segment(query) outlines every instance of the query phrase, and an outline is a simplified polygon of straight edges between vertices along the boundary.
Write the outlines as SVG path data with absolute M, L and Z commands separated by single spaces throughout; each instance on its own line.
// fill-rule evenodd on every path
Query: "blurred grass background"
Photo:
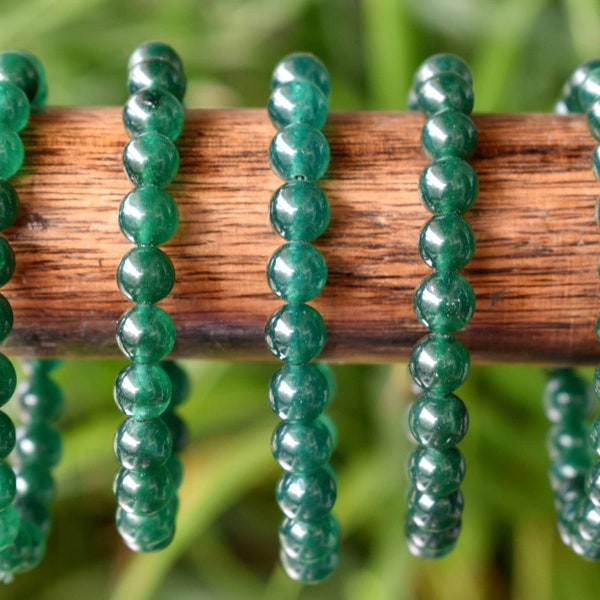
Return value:
M 67 410 L 61 424 L 64 435 L 64 459 L 57 471 L 58 493 L 46 559 L 41 566 L 0 590 L 3 600 L 107 599 L 118 600 L 238 599 L 423 600 L 563 600 L 597 598 L 600 590 L 600 568 L 571 554 L 558 540 L 546 477 L 545 422 L 540 401 L 544 375 L 536 368 L 515 366 L 475 367 L 461 394 L 470 408 L 472 428 L 462 447 L 469 464 L 463 489 L 467 500 L 463 533 L 455 553 L 439 562 L 423 562 L 410 557 L 402 539 L 406 463 L 405 416 L 410 397 L 404 366 L 338 366 L 339 396 L 330 411 L 339 428 L 339 444 L 334 461 L 340 477 L 338 511 L 343 533 L 342 561 L 337 573 L 323 586 L 307 589 L 286 580 L 276 565 L 276 531 L 280 516 L 272 492 L 279 471 L 269 452 L 270 433 L 276 422 L 268 407 L 265 390 L 274 365 L 183 362 L 193 381 L 193 395 L 181 411 L 191 428 L 191 444 L 186 452 L 178 535 L 172 545 L 161 553 L 139 557 L 126 550 L 114 530 L 111 480 L 117 465 L 112 453 L 112 434 L 121 417 L 111 399 L 113 379 L 124 361 L 68 361 L 56 374 L 67 395 Z M 302 49 L 317 53 L 332 72 L 332 110 L 402 109 L 414 68 L 430 53 L 456 51 L 472 65 L 477 111 L 550 111 L 562 83 L 577 63 L 600 54 L 600 4 L 595 0 L 74 0 L 0 0 L 0 37 L 2 48 L 22 47 L 36 53 L 47 67 L 51 105 L 121 105 L 125 99 L 125 64 L 130 51 L 143 40 L 158 39 L 172 44 L 183 57 L 189 78 L 188 107 L 265 106 L 272 67 L 287 52 Z

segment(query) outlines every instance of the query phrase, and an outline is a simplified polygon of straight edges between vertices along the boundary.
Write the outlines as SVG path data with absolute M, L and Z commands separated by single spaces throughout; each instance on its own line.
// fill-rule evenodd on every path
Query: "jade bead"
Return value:
M 21 167 L 24 157 L 24 148 L 20 137 L 15 131 L 0 124 L 0 177 L 7 179 L 13 176 Z
M 13 325 L 13 312 L 10 304 L 2 294 L 0 294 L 0 342 L 4 341 L 9 334 L 12 329 Z
M 131 550 L 139 552 L 150 552 L 162 549 L 169 545 L 173 538 L 175 533 L 176 500 L 174 499 L 161 510 L 151 515 L 143 515 L 126 511 L 118 507 L 116 513 L 116 523 L 119 533 L 126 544 Z
M 326 339 L 326 327 L 321 315 L 311 306 L 303 304 L 287 304 L 274 312 L 266 323 L 265 330 L 265 340 L 270 351 L 280 360 L 293 364 L 300 364 L 308 362 L 318 356 L 324 347 Z
M 331 511 L 335 503 L 337 493 L 335 480 L 329 468 L 323 467 L 316 471 L 309 473 L 285 472 L 279 479 L 276 486 L 276 497 L 279 507 L 287 517 L 310 522 L 323 518 Z
M 180 73 L 184 72 L 182 60 L 179 55 L 170 45 L 157 41 L 149 41 L 138 46 L 132 53 L 128 61 L 128 71 L 141 63 L 151 60 L 162 60 L 168 63 Z
M 165 464 L 172 451 L 172 437 L 168 426 L 159 418 L 141 420 L 127 419 L 120 424 L 115 433 L 114 440 L 114 451 L 117 458 L 123 467 L 130 470 L 140 470 L 155 469 Z
M 16 388 L 17 382 L 16 372 L 12 363 L 5 355 L 0 353 L 0 407 L 7 403 L 12 396 Z
M 14 543 L 0 551 L 0 578 L 10 577 L 14 574 L 26 572 L 37 566 L 44 556 L 45 550 L 45 538 L 41 531 L 32 523 L 24 519 L 21 519 L 18 533 Z
M 600 66 L 590 71 L 580 85 L 577 92 L 579 103 L 583 113 L 587 112 L 593 103 L 600 98 Z
M 44 106 L 47 98 L 48 91 L 46 75 L 43 65 L 37 56 L 25 50 L 20 49 L 15 51 L 29 60 L 34 66 L 36 70 L 38 78 L 38 89 L 31 101 L 31 106 L 38 108 Z
M 327 555 L 336 548 L 339 532 L 338 522 L 334 515 L 330 513 L 321 519 L 311 522 L 301 521 L 285 517 L 281 522 L 279 529 L 279 544 L 289 558 L 305 562 L 317 561 Z
M 15 504 L 14 504 L 21 518 L 32 523 L 46 536 L 51 529 L 51 516 L 49 508 L 44 502 L 33 496 L 26 496 L 24 497 L 17 497 Z
M 434 531 L 445 530 L 454 526 L 460 522 L 464 504 L 464 499 L 462 493 L 458 490 L 448 495 L 438 498 L 411 488 L 408 497 L 408 511 L 407 516 L 418 528 L 430 531 Z
M 319 295 L 325 285 L 327 278 L 327 265 L 321 253 L 313 246 L 306 242 L 293 241 L 285 244 L 275 251 L 269 260 L 266 268 L 267 280 L 269 286 L 273 293 L 287 302 L 301 303 L 309 301 Z
M 419 108 L 428 116 L 432 115 L 442 110 L 451 109 L 468 115 L 472 112 L 474 104 L 474 97 L 472 87 L 463 77 L 456 73 L 452 72 L 444 72 L 433 76 L 424 82 L 419 88 L 417 92 Z
M 408 549 L 415 557 L 429 559 L 436 559 L 441 558 L 453 550 L 460 534 L 461 526 L 460 522 L 452 526 L 445 530 L 433 531 L 426 530 L 419 527 L 409 518 L 405 524 L 405 536 Z
M 7 507 L 0 511 L 0 551 L 11 545 L 15 540 L 19 531 L 21 518 L 15 504 L 10 504 Z
M 7 506 L 11 504 L 15 497 L 17 489 L 16 486 L 16 477 L 12 467 L 5 461 L 0 461 L 0 510 L 4 510 Z
M 144 89 L 151 88 L 157 88 L 165 90 L 172 94 L 177 100 L 181 102 L 184 96 L 186 88 L 186 78 L 183 72 L 177 70 L 170 62 L 159 59 L 150 59 L 135 65 L 129 70 L 127 85 L 130 96 Z
M 19 497 L 32 497 L 45 504 L 50 504 L 55 496 L 55 483 L 49 468 L 40 464 L 30 464 L 21 466 L 15 468 L 17 493 Z
M 334 371 L 332 367 L 326 363 L 320 362 L 315 364 L 317 368 L 322 374 L 325 378 L 329 389 L 328 404 L 330 404 L 337 396 L 338 388 L 337 383 L 337 379 Z
M 33 464 L 45 467 L 49 469 L 57 465 L 60 460 L 62 451 L 62 444 L 60 435 L 54 426 L 45 421 L 37 421 L 20 427 L 16 431 L 16 439 L 15 454 L 18 464 L 25 466 Z
M 171 434 L 173 452 L 179 452 L 187 446 L 189 442 L 189 430 L 184 420 L 173 410 L 169 407 L 161 416 L 161 419 L 167 426 Z
M 559 456 L 553 460 L 549 475 L 551 487 L 555 492 L 564 496 L 578 490 L 584 488 L 586 475 L 587 475 L 591 462 L 591 457 L 589 452 L 581 448 L 575 447 L 562 452 Z
M 10 417 L 2 411 L 0 411 L 0 461 L 8 457 L 14 448 L 16 443 L 16 432 L 14 424 Z
M 409 372 L 416 383 L 424 390 L 433 390 L 439 393 L 444 394 L 454 391 L 464 382 L 468 374 L 470 366 L 469 354 L 460 341 L 452 336 L 434 333 L 421 338 L 414 346 L 409 357 Z
M 469 224 L 459 214 L 443 214 L 435 216 L 427 222 L 420 232 L 418 247 L 421 258 L 430 267 L 437 270 L 458 270 L 465 266 L 472 258 L 475 252 L 476 244 L 473 232 Z
M 598 100 L 594 101 L 588 110 L 586 118 L 587 118 L 588 129 L 596 141 L 600 141 L 600 97 Z
M 577 524 L 573 522 L 569 524 L 569 545 L 574 552 L 580 556 L 589 560 L 596 560 L 600 559 L 600 545 L 585 540 L 581 536 L 577 528 Z
M 275 88 L 270 96 L 267 107 L 270 120 L 276 128 L 280 129 L 293 123 L 304 123 L 320 130 L 326 122 L 328 110 L 327 98 L 317 86 L 306 80 L 293 80 Z
M 24 382 L 19 386 L 18 395 L 19 412 L 22 420 L 26 422 L 43 421 L 53 421 L 62 415 L 64 407 L 64 399 L 62 391 L 59 385 L 49 378 L 44 376 L 38 376 Z
M 295 123 L 280 130 L 275 136 L 270 144 L 269 153 L 270 165 L 275 174 L 284 180 L 301 179 L 312 181 L 318 180 L 326 173 L 330 159 L 330 149 L 327 140 L 319 130 L 303 123 Z
M 175 327 L 169 315 L 162 309 L 154 305 L 136 305 L 123 314 L 117 324 L 116 336 L 117 342 L 123 354 L 133 361 L 144 364 L 157 363 L 170 353 L 174 344 L 176 335 Z
M 327 228 L 330 220 L 330 208 L 326 197 L 322 190 L 311 181 L 295 180 L 286 183 L 277 190 L 271 199 L 269 209 L 269 216 L 271 224 L 276 233 L 285 239 L 291 241 L 301 241 L 310 242 L 322 235 Z
M 0 286 L 4 285 L 9 281 L 13 274 L 15 269 L 16 263 L 14 251 L 8 241 L 2 236 L 0 236 Z
M 580 505 L 576 519 L 577 527 L 582 539 L 593 544 L 600 545 L 600 508 L 589 501 L 585 501 Z
M 172 391 L 169 407 L 174 408 L 186 401 L 190 393 L 191 385 L 189 377 L 186 371 L 175 361 L 167 360 L 161 362 L 160 366 L 167 375 L 171 383 Z
M 8 82 L 20 88 L 26 95 L 29 100 L 33 100 L 36 96 L 40 82 L 40 77 L 35 62 L 31 60 L 31 57 L 20 51 L 5 51 L 0 53 L 0 81 Z
M 415 74 L 413 86 L 417 91 L 423 83 L 435 76 L 442 73 L 454 73 L 462 77 L 468 84 L 472 85 L 472 76 L 469 68 L 465 61 L 458 56 L 448 53 L 441 53 L 429 57 L 420 65 Z
M 127 239 L 136 244 L 143 245 L 159 245 L 168 241 L 175 233 L 178 227 L 179 219 L 177 206 L 171 195 L 161 188 L 154 186 L 140 186 L 131 191 L 122 201 L 118 213 L 119 227 Z
M 6 81 L 0 81 L 0 125 L 19 132 L 25 127 L 29 119 L 30 113 L 30 108 L 29 101 L 26 94 L 22 89 L 11 83 Z
M 591 467 L 587 475 L 584 488 L 588 498 L 596 507 L 600 507 L 600 462 L 596 462 Z
M 137 420 L 144 420 L 159 417 L 169 405 L 172 392 L 171 380 L 165 370 L 157 365 L 132 363 L 119 372 L 116 378 L 113 393 L 115 403 L 124 414 Z
M 421 134 L 421 143 L 426 154 L 432 160 L 450 156 L 463 159 L 467 159 L 473 156 L 477 146 L 477 130 L 470 117 L 460 112 L 451 109 L 447 109 L 437 113 L 428 119 L 423 127 Z
M 581 64 L 577 67 L 570 77 L 565 83 L 561 91 L 561 96 L 565 111 L 561 114 L 576 113 L 580 113 L 585 112 L 580 104 L 578 95 L 581 85 L 590 72 L 595 69 L 600 67 L 600 60 L 593 60 Z
M 164 135 L 174 142 L 180 136 L 184 121 L 184 115 L 181 103 L 168 91 L 158 88 L 146 88 L 130 96 L 123 109 L 123 123 L 129 136 L 134 137 L 146 132 L 153 131 Z
M 4 179 L 0 179 L 0 231 L 10 227 L 15 221 L 19 212 L 19 200 L 16 190 Z
M 272 90 L 291 81 L 300 80 L 304 80 L 308 81 L 319 88 L 322 93 L 327 97 L 330 91 L 330 78 L 326 67 L 317 57 L 309 53 L 298 52 L 290 54 L 285 57 L 277 64 L 272 75 L 271 84 Z
M 176 488 L 172 480 L 170 472 L 166 466 L 142 470 L 130 470 L 122 467 L 116 475 L 113 488 L 115 497 L 119 506 L 125 511 L 145 515 L 153 514 L 164 508 L 171 500 L 175 494 Z
M 289 556 L 286 551 L 282 548 L 279 555 L 281 567 L 290 579 L 306 584 L 316 584 L 321 582 L 328 578 L 335 570 L 339 562 L 339 549 L 337 545 L 330 552 L 320 559 L 313 561 L 303 561 Z
M 173 484 L 177 488 L 181 485 L 183 478 L 183 467 L 182 463 L 176 453 L 172 453 L 168 460 L 165 467 L 169 470 Z
M 417 491 L 437 498 L 449 495 L 458 489 L 465 476 L 465 462 L 461 452 L 456 448 L 441 450 L 419 446 L 412 451 L 409 461 L 409 477 L 413 486 Z
M 548 380 L 543 395 L 543 402 L 547 418 L 554 423 L 558 423 L 566 419 L 574 421 L 580 421 L 587 418 L 593 407 L 593 399 L 586 382 L 571 369 L 555 369 Z
M 565 453 L 577 448 L 583 451 L 587 451 L 589 447 L 588 434 L 589 436 L 589 427 L 585 421 L 563 421 L 555 424 L 548 432 L 546 442 L 548 453 L 553 460 Z
M 177 173 L 179 166 L 179 155 L 177 149 L 171 140 L 162 134 L 150 131 L 142 134 L 131 140 L 126 146 L 123 153 L 123 166 L 128 177 L 136 186 L 149 185 L 160 187 L 165 187 L 173 180 Z

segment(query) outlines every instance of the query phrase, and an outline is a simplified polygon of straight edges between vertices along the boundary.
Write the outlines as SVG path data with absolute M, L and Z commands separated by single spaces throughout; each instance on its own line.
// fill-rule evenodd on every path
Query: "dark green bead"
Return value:
M 176 140 L 180 135 L 183 127 L 184 117 L 182 105 L 172 94 L 165 90 L 158 88 L 146 88 L 130 96 L 123 110 L 123 122 L 129 136 L 134 137 L 146 132 L 153 131 L 164 135 L 172 141 Z
M 272 140 L 269 151 L 269 156 L 271 167 L 277 176 L 284 180 L 301 179 L 312 181 L 318 180 L 326 173 L 330 159 L 330 150 L 327 140 L 319 130 L 303 123 L 295 123 L 280 130 Z
M 7 506 L 7 507 L 0 511 L 0 551 L 11 545 L 15 540 L 18 534 L 20 526 L 20 515 L 14 503 Z
M 421 231 L 418 245 L 421 258 L 429 266 L 437 270 L 458 270 L 465 266 L 472 258 L 475 252 L 476 243 L 473 232 L 469 224 L 458 214 L 443 214 L 435 216 L 425 224 Z
M 4 126 L 0 126 L 0 177 L 7 179 L 13 176 L 21 167 L 24 157 L 24 148 L 20 137 L 15 131 Z
M 581 85 L 589 73 L 593 70 L 600 67 L 600 60 L 594 60 L 580 64 L 575 70 L 564 85 L 561 91 L 561 97 L 564 104 L 564 112 L 561 114 L 574 113 L 580 113 L 585 112 L 580 104 L 578 95 Z
M 137 305 L 128 310 L 118 321 L 116 335 L 117 342 L 123 354 L 133 361 L 145 364 L 158 362 L 169 354 L 175 341 L 176 333 L 174 324 L 169 315 L 159 307 L 152 305 Z
M 122 422 L 115 432 L 114 443 L 114 452 L 121 465 L 127 469 L 136 470 L 154 469 L 160 467 L 166 463 L 172 451 L 172 438 L 169 427 L 159 418 L 140 421 L 133 419 L 128 419 Z
M 554 423 L 558 423 L 565 419 L 577 421 L 587 418 L 593 407 L 593 399 L 587 384 L 573 369 L 556 369 L 552 373 L 545 387 L 543 398 L 543 402 L 547 418 Z
M 16 477 L 16 485 L 19 497 L 32 497 L 45 504 L 50 504 L 55 496 L 55 483 L 49 468 L 40 464 L 27 464 L 29 465 L 20 466 L 15 469 Z
M 291 81 L 302 80 L 308 81 L 319 88 L 326 97 L 329 95 L 330 87 L 330 79 L 329 74 L 324 64 L 315 56 L 309 53 L 298 52 L 290 54 L 285 57 L 276 66 L 272 76 L 271 82 L 272 90 Z
M 165 371 L 171 382 L 172 390 L 170 408 L 174 408 L 185 402 L 189 398 L 191 383 L 186 371 L 175 361 L 166 360 L 160 363 L 160 367 Z
M 179 166 L 179 155 L 177 149 L 171 140 L 162 134 L 153 132 L 147 132 L 133 139 L 126 145 L 123 155 L 123 166 L 128 177 L 136 186 L 149 185 L 160 187 L 165 187 L 173 180 L 177 173 Z
M 0 461 L 8 457 L 14 448 L 16 443 L 16 431 L 13 422 L 9 416 L 1 410 L 0 413 Z
M 600 98 L 591 105 L 591 106 L 587 112 L 587 121 L 588 127 L 592 135 L 596 141 L 600 141 Z
M 278 463 L 284 470 L 298 472 L 313 472 L 326 465 L 331 455 L 333 448 L 333 441 L 327 426 L 317 419 L 311 423 L 283 422 L 278 425 L 273 434 L 271 442 L 271 449 L 274 457 Z
M 450 109 L 458 111 L 465 114 L 470 114 L 473 109 L 474 103 L 474 97 L 472 87 L 464 78 L 457 74 L 452 72 L 444 72 L 433 76 L 423 83 L 417 92 L 419 108 L 427 115 L 432 115 L 442 110 Z
M 50 530 L 51 524 L 51 515 L 47 505 L 36 497 L 30 496 L 25 496 L 16 498 L 15 506 L 21 518 L 32 523 L 46 536 Z
M 0 342 L 4 341 L 11 331 L 13 326 L 13 312 L 10 304 L 2 294 L 0 294 Z
M 61 458 L 62 446 L 60 434 L 52 425 L 44 421 L 38 421 L 19 427 L 16 432 L 17 438 L 15 449 L 15 454 L 19 465 L 25 465 L 35 464 L 51 468 L 57 465 Z
M 30 111 L 29 101 L 25 93 L 22 89 L 11 83 L 6 81 L 0 81 L 0 124 L 19 133 L 26 125 L 29 119 Z
M 59 385 L 46 376 L 37 376 L 25 381 L 19 386 L 18 395 L 18 399 L 21 418 L 26 422 L 41 421 L 53 421 L 62 415 L 64 408 L 64 399 L 62 391 Z
M 326 197 L 322 190 L 312 182 L 301 180 L 289 181 L 279 188 L 271 198 L 269 209 L 269 216 L 272 227 L 284 239 L 292 241 L 304 241 L 309 242 L 319 237 L 327 228 L 330 218 L 330 208 Z
M 408 549 L 415 557 L 429 559 L 436 559 L 444 557 L 453 550 L 460 534 L 461 526 L 460 521 L 446 530 L 435 531 L 431 531 L 420 528 L 411 519 L 407 519 L 405 526 L 405 536 Z
M 129 94 L 132 95 L 144 89 L 151 88 L 159 88 L 169 92 L 179 101 L 182 101 L 186 88 L 186 78 L 183 72 L 179 71 L 169 62 L 159 59 L 151 59 L 138 63 L 129 70 L 127 83 Z
M 448 109 L 437 113 L 428 119 L 422 129 L 421 140 L 424 151 L 430 159 L 434 160 L 450 156 L 463 159 L 467 159 L 473 156 L 477 146 L 477 130 L 472 120 L 467 115 L 454 110 Z
M 183 74 L 183 64 L 181 59 L 177 52 L 169 45 L 158 41 L 149 41 L 138 46 L 131 55 L 128 61 L 128 71 L 139 64 L 153 59 L 166 61 L 179 72 Z
M 325 345 L 326 337 L 326 327 L 321 315 L 311 306 L 303 304 L 286 304 L 271 315 L 265 327 L 265 340 L 270 351 L 280 360 L 294 364 L 300 364 L 308 362 L 320 354 Z
M 589 72 L 579 87 L 578 92 L 578 97 L 579 103 L 583 112 L 587 112 L 588 110 L 595 101 L 600 98 L 600 67 L 597 67 Z
M 328 578 L 335 570 L 339 562 L 339 549 L 337 545 L 330 552 L 321 558 L 314 561 L 303 561 L 299 559 L 293 558 L 282 548 L 280 550 L 280 562 L 283 570 L 290 579 L 306 584 L 316 584 L 321 582 Z
M 36 567 L 41 561 L 45 552 L 45 538 L 41 531 L 32 523 L 24 519 L 20 519 L 20 524 L 19 531 L 13 544 L 0 551 L 0 577 L 10 575 L 26 572 Z
M 573 420 L 574 421 L 565 421 L 556 423 L 548 432 L 546 442 L 548 452 L 553 461 L 565 453 L 571 451 L 576 448 L 583 452 L 590 450 L 588 438 L 589 434 L 589 428 L 586 422 Z M 590 458 L 592 456 L 590 451 Z
M 123 200 L 119 208 L 118 217 L 120 229 L 127 239 L 136 244 L 153 245 L 157 246 L 166 242 L 175 234 L 179 222 L 178 209 L 172 197 L 164 189 L 154 186 L 140 186 L 131 191 Z
M 16 190 L 4 179 L 0 179 L 0 231 L 1 231 L 11 226 L 15 221 L 19 212 L 19 200 Z
M 273 254 L 268 263 L 266 269 L 268 285 L 275 295 L 288 302 L 307 302 L 319 295 L 325 285 L 327 278 L 327 265 L 321 253 L 313 246 L 306 242 L 293 241 L 283 245 Z
M 585 484 L 585 491 L 588 498 L 596 507 L 600 507 L 600 462 L 595 462 L 588 472 Z
M 176 453 L 172 453 L 168 460 L 165 467 L 169 470 L 173 484 L 177 488 L 181 485 L 183 478 L 183 467 L 182 463 Z
M 276 488 L 276 498 L 280 508 L 287 517 L 304 521 L 314 521 L 324 517 L 332 510 L 336 499 L 336 484 L 330 469 L 325 467 L 311 473 L 285 472 L 278 480 Z
M 36 96 L 40 82 L 40 77 L 34 61 L 27 55 L 18 51 L 6 51 L 0 53 L 0 81 L 5 81 L 15 85 L 22 89 L 31 102 Z
M 16 388 L 17 380 L 16 373 L 11 361 L 4 355 L 0 353 L 0 406 L 2 406 L 8 402 L 12 396 Z
M 321 519 L 311 522 L 300 521 L 295 519 L 283 518 L 279 528 L 279 537 L 280 545 L 288 557 L 304 562 L 316 561 L 327 555 L 336 548 L 338 542 L 339 528 L 337 520 L 333 514 L 330 513 Z
M 175 531 L 176 499 L 174 499 L 161 510 L 151 515 L 142 515 L 126 511 L 119 507 L 116 512 L 116 525 L 121 536 L 128 547 L 132 550 L 138 552 L 150 552 L 160 550 L 168 546 L 174 537 Z
M 11 465 L 4 461 L 0 461 L 0 510 L 4 510 L 9 505 L 13 502 L 16 494 L 16 477 Z
M 173 452 L 179 452 L 185 448 L 188 445 L 190 436 L 188 428 L 184 420 L 175 412 L 170 408 L 161 415 L 161 419 L 168 427 L 172 437 L 173 443 Z
M 419 446 L 412 451 L 409 461 L 409 477 L 413 486 L 418 492 L 427 494 L 437 498 L 449 495 L 457 490 L 463 481 L 465 474 L 465 461 L 460 451 L 456 448 L 441 450 Z
M 454 73 L 461 76 L 472 86 L 472 76 L 468 66 L 463 59 L 455 55 L 447 53 L 441 53 L 432 56 L 425 60 L 419 67 L 415 73 L 413 86 L 417 91 L 423 83 L 435 76 L 441 73 Z
M 153 514 L 164 508 L 171 500 L 175 494 L 176 489 L 169 470 L 166 466 L 142 470 L 132 470 L 121 468 L 115 477 L 114 486 L 114 495 L 120 507 L 125 511 L 145 515 Z
M 468 374 L 470 366 L 469 354 L 461 342 L 452 336 L 439 334 L 431 334 L 422 338 L 416 343 L 411 352 L 408 365 L 411 376 L 418 385 L 425 390 L 434 390 L 439 393 L 444 394 L 454 391 L 464 382 Z
M 304 123 L 320 130 L 326 122 L 328 110 L 327 99 L 317 86 L 306 80 L 294 80 L 276 87 L 269 98 L 268 107 L 269 118 L 275 127 L 280 129 L 293 123 Z
M 5 285 L 11 278 L 14 272 L 16 263 L 14 251 L 8 241 L 4 237 L 0 236 L 0 286 Z
M 133 363 L 122 370 L 117 376 L 113 392 L 115 401 L 120 410 L 126 415 L 139 420 L 150 419 L 160 416 L 169 405 L 172 392 L 171 380 L 165 371 L 160 366 L 151 364 L 150 365 Z
M 269 385 L 269 402 L 272 409 L 279 418 L 284 420 L 308 422 L 313 420 L 320 415 L 327 405 L 329 400 L 329 384 L 317 364 L 304 364 L 302 365 L 285 365 L 274 374 Z
M 34 66 L 36 70 L 38 78 L 38 88 L 36 94 L 31 100 L 31 106 L 36 108 L 43 107 L 46 102 L 48 91 L 46 75 L 43 65 L 37 56 L 25 50 L 20 49 L 15 51 L 29 60 Z
M 418 528 L 430 531 L 436 531 L 445 530 L 451 528 L 460 522 L 464 504 L 462 493 L 458 490 L 448 495 L 439 498 L 420 492 L 412 487 L 408 496 L 408 517 Z

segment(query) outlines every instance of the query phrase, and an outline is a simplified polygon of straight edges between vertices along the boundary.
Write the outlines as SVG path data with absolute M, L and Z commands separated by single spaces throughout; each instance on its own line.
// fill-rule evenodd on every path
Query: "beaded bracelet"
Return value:
M 417 319 L 432 332 L 415 343 L 409 358 L 409 372 L 422 392 L 412 405 L 409 414 L 410 431 L 419 445 L 412 451 L 409 463 L 410 488 L 405 529 L 407 544 L 411 553 L 422 558 L 440 558 L 452 550 L 460 534 L 463 497 L 459 489 L 465 474 L 464 458 L 456 446 L 465 435 L 468 427 L 468 412 L 462 401 L 452 392 L 464 382 L 469 372 L 469 354 L 460 341 L 451 335 L 467 325 L 474 314 L 475 296 L 470 283 L 457 272 L 469 262 L 475 251 L 474 236 L 469 224 L 460 216 L 471 208 L 478 194 L 478 178 L 466 160 L 475 152 L 478 132 L 469 116 L 474 104 L 471 74 L 466 64 L 456 56 L 441 53 L 430 58 L 418 68 L 409 98 L 411 108 L 419 108 L 427 117 L 421 138 L 424 151 L 431 160 L 420 178 L 419 191 L 422 202 L 434 215 L 421 230 L 419 244 L 420 258 L 435 271 L 423 280 L 413 294 L 413 308 Z
M 286 364 L 274 374 L 269 386 L 270 407 L 282 420 L 272 436 L 272 453 L 285 472 L 277 482 L 276 495 L 278 503 L 285 516 L 280 525 L 280 561 L 289 578 L 307 583 L 316 583 L 329 576 L 338 564 L 338 523 L 331 512 L 336 499 L 336 476 L 328 463 L 335 444 L 330 422 L 321 415 L 331 398 L 332 373 L 323 366 L 309 362 L 319 355 L 325 345 L 326 327 L 321 315 L 306 303 L 317 296 L 324 287 L 327 276 L 326 262 L 320 252 L 310 243 L 324 232 L 329 222 L 330 212 L 327 199 L 315 182 L 325 174 L 330 160 L 329 145 L 320 130 L 326 122 L 328 108 L 329 76 L 322 62 L 310 54 L 296 53 L 285 57 L 275 68 L 272 79 L 272 92 L 268 105 L 269 118 L 278 130 L 271 143 L 269 156 L 272 169 L 286 183 L 276 191 L 270 202 L 269 215 L 274 230 L 287 242 L 272 255 L 267 266 L 267 279 L 272 292 L 287 303 L 269 318 L 265 328 L 265 339 L 270 351 Z
M 131 139 L 123 152 L 123 167 L 135 187 L 124 199 L 119 207 L 119 226 L 125 237 L 136 245 L 121 260 L 117 269 L 117 283 L 124 296 L 136 304 L 118 320 L 116 336 L 119 349 L 133 362 L 116 377 L 114 392 L 116 404 L 128 418 L 118 427 L 114 442 L 115 453 L 122 467 L 115 477 L 114 491 L 117 502 L 116 521 L 119 533 L 131 550 L 146 552 L 162 549 L 168 545 L 174 536 L 177 501 L 176 485 L 180 480 L 180 464 L 172 457 L 173 439 L 169 426 L 162 419 L 172 396 L 172 384 L 168 373 L 157 364 L 172 350 L 176 333 L 171 317 L 155 304 L 168 295 L 174 285 L 175 273 L 171 260 L 157 246 L 169 240 L 178 227 L 178 212 L 174 200 L 163 188 L 173 180 L 179 168 L 179 155 L 174 143 L 183 128 L 183 110 L 181 102 L 185 89 L 185 77 L 181 60 L 173 49 L 163 43 L 149 42 L 135 49 L 129 61 L 128 89 L 131 95 L 123 110 L 123 122 Z

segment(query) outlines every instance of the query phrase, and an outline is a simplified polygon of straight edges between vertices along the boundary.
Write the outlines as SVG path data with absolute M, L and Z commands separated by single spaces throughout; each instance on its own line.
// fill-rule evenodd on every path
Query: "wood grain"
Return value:
M 469 217 L 479 243 L 476 256 L 465 272 L 477 294 L 477 313 L 461 336 L 475 361 L 592 363 L 600 358 L 600 346 L 595 339 L 595 320 L 600 309 L 597 265 L 600 254 L 600 232 L 594 220 L 594 207 L 600 188 L 589 170 L 593 142 L 582 116 L 528 115 L 476 115 L 481 144 L 472 163 L 480 177 L 481 194 Z M 17 272 L 3 290 L 15 310 L 15 327 L 3 347 L 12 355 L 65 356 L 118 356 L 113 334 L 117 317 L 130 306 L 117 290 L 114 273 L 120 257 L 131 247 L 119 231 L 116 219 L 118 204 L 131 187 L 121 168 L 121 152 L 127 141 L 119 108 L 69 108 L 34 115 L 23 135 L 26 151 L 25 167 L 12 181 L 22 200 L 21 217 L 6 233 L 17 254 Z M 282 183 L 270 172 L 266 151 L 274 132 L 263 110 L 201 111 L 187 111 L 185 130 L 178 144 L 182 163 L 176 182 L 169 188 L 179 205 L 181 224 L 177 237 L 164 246 L 178 270 L 175 291 L 161 304 L 173 317 L 179 333 L 174 355 L 189 357 L 267 359 L 262 333 L 265 320 L 280 303 L 265 285 L 264 264 L 281 242 L 269 227 L 266 210 L 271 193 Z M 322 183 L 332 205 L 332 226 L 318 243 L 329 264 L 329 284 L 314 304 L 328 323 L 329 337 L 323 358 L 344 361 L 405 360 L 412 345 L 424 332 L 413 316 L 411 304 L 413 287 L 430 271 L 418 258 L 416 239 L 428 215 L 418 200 L 417 179 L 427 162 L 418 144 L 422 116 L 410 113 L 332 113 L 326 131 L 332 150 L 331 169 Z

